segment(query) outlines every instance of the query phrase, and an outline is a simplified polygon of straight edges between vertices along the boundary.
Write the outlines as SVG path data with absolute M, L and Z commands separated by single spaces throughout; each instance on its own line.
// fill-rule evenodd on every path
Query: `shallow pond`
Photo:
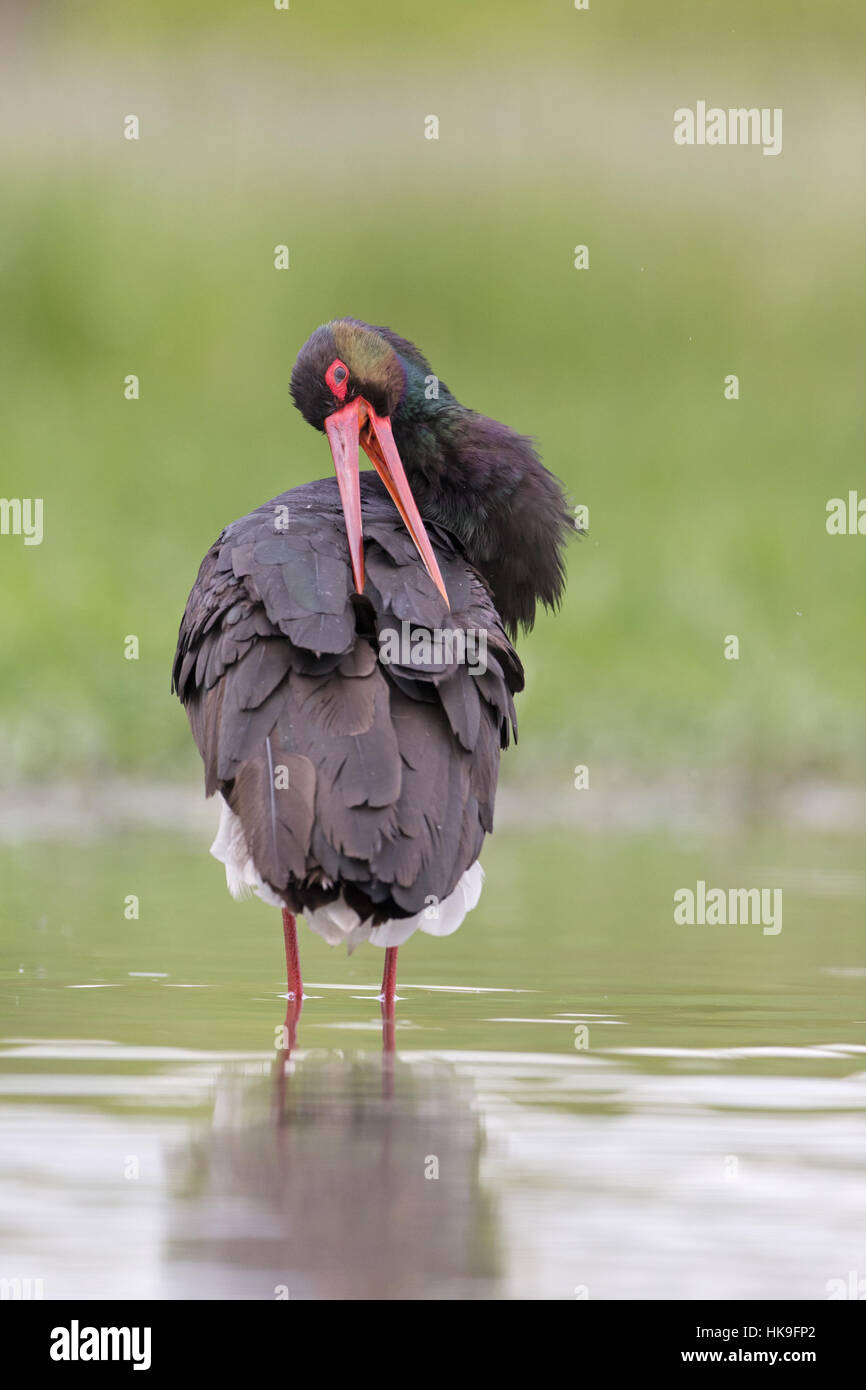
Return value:
M 147 835 L 73 845 L 23 844 L 0 854 L 3 895 L 0 1087 L 0 1278 L 27 1281 L 45 1297 L 202 1298 L 823 1298 L 866 1277 L 863 1103 L 866 1068 L 865 875 L 859 869 L 859 843 L 836 836 L 753 835 L 697 844 L 665 837 L 502 831 L 484 852 L 488 878 L 481 905 L 452 939 L 415 938 L 400 953 L 395 1060 L 382 1059 L 378 988 L 383 953 L 365 945 L 348 959 L 301 929 L 305 998 L 296 1051 L 288 1061 L 274 1049 L 285 1006 L 280 916 L 257 902 L 233 904 L 217 867 L 193 838 Z M 697 884 L 781 889 L 785 913 L 777 935 L 757 925 L 684 926 L 674 922 L 673 894 Z

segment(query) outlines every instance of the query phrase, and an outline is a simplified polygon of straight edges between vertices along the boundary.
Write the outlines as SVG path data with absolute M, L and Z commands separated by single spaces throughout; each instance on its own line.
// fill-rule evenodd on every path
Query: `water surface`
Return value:
M 384 1075 L 377 989 L 383 954 L 365 946 L 349 958 L 302 932 L 306 995 L 295 1055 L 281 1068 L 275 1046 L 285 1007 L 279 915 L 257 903 L 233 904 L 199 844 L 154 836 L 73 847 L 39 843 L 3 853 L 2 1043 L 0 1047 L 0 1278 L 41 1280 L 44 1296 L 151 1298 L 827 1298 L 828 1282 L 864 1272 L 863 1116 L 866 1043 L 864 884 L 855 844 L 838 837 L 782 837 L 763 832 L 706 846 L 634 836 L 502 833 L 489 844 L 483 904 L 452 939 L 416 938 L 400 955 L 396 1061 Z M 673 892 L 696 882 L 783 888 L 783 931 L 770 937 L 757 926 L 675 926 Z M 124 916 L 136 895 L 139 918 Z

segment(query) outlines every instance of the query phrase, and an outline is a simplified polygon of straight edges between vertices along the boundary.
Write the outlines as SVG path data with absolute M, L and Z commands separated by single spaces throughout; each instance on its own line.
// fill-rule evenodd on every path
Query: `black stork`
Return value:
M 517 727 L 512 695 L 523 687 L 523 669 L 510 639 L 533 624 L 538 602 L 555 608 L 564 586 L 563 546 L 573 525 L 559 481 L 543 466 L 528 439 L 459 403 L 415 346 L 387 329 L 340 318 L 319 328 L 301 349 L 291 377 L 292 398 L 306 420 L 328 437 L 336 476 L 293 488 L 226 527 L 204 557 L 180 626 L 172 678 L 205 765 L 206 795 L 221 793 L 221 822 L 212 853 L 225 863 L 228 886 L 235 898 L 252 892 L 283 911 L 292 1038 L 303 998 L 295 919 L 299 913 L 330 944 L 370 942 L 385 949 L 382 1007 L 392 1046 L 397 949 L 418 929 L 442 937 L 454 931 L 480 898 L 479 852 L 491 829 L 500 753 Z M 376 472 L 359 471 L 359 445 Z

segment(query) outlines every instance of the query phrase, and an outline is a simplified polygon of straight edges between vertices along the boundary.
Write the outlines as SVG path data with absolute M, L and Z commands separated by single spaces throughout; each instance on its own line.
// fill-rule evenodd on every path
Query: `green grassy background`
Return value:
M 590 511 L 590 538 L 572 547 L 568 599 L 521 647 L 531 680 L 520 711 L 526 746 L 517 777 L 562 780 L 575 762 L 647 772 L 741 767 L 775 779 L 818 774 L 857 780 L 866 772 L 862 731 L 863 538 L 827 537 L 826 500 L 863 487 L 863 103 L 857 76 L 858 6 L 637 4 L 595 5 L 585 14 L 566 4 L 306 5 L 294 0 L 289 14 L 219 1 L 123 8 L 97 2 L 8 18 L 3 144 L 1 495 L 45 498 L 45 542 L 38 548 L 0 537 L 0 742 L 5 780 L 103 775 L 195 776 L 196 754 L 167 686 L 177 624 L 201 557 L 222 526 L 283 489 L 331 470 L 327 448 L 292 409 L 286 387 L 296 352 L 317 323 L 341 313 L 385 323 L 419 343 L 458 397 L 536 437 L 545 460 Z M 753 149 L 679 150 L 672 143 L 672 110 L 698 100 L 784 108 L 784 152 L 774 160 Z M 121 138 L 127 112 L 141 116 L 141 141 Z M 572 269 L 574 244 L 590 245 L 590 271 Z M 291 270 L 273 270 L 273 246 L 290 245 Z M 740 401 L 722 398 L 726 373 L 740 375 Z M 123 400 L 123 378 L 140 375 L 141 400 Z M 428 111 L 442 120 L 438 143 L 421 135 Z M 740 661 L 722 659 L 727 633 L 740 636 Z M 140 661 L 123 660 L 124 636 L 140 637 Z

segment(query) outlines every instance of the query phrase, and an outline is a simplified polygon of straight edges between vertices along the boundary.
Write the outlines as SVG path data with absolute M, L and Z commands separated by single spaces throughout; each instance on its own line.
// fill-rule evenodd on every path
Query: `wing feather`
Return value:
M 478 854 L 492 825 L 500 748 L 517 732 L 512 693 L 522 688 L 523 671 L 484 583 L 448 534 L 431 525 L 430 534 L 448 591 L 450 612 L 427 574 L 396 511 L 375 476 L 361 476 L 367 582 L 365 601 L 355 598 L 344 524 L 335 481 L 312 484 L 283 495 L 226 529 L 203 560 L 180 627 L 172 684 L 185 705 L 204 764 L 207 795 L 220 791 L 240 819 L 258 872 L 294 911 L 317 907 L 342 892 L 348 904 L 377 921 L 416 914 L 432 899 L 445 899 Z M 405 623 L 412 634 L 418 630 L 485 633 L 487 661 L 471 667 L 446 647 L 426 660 L 384 664 L 376 637 Z M 286 529 L 276 526 L 276 517 L 290 517 Z

